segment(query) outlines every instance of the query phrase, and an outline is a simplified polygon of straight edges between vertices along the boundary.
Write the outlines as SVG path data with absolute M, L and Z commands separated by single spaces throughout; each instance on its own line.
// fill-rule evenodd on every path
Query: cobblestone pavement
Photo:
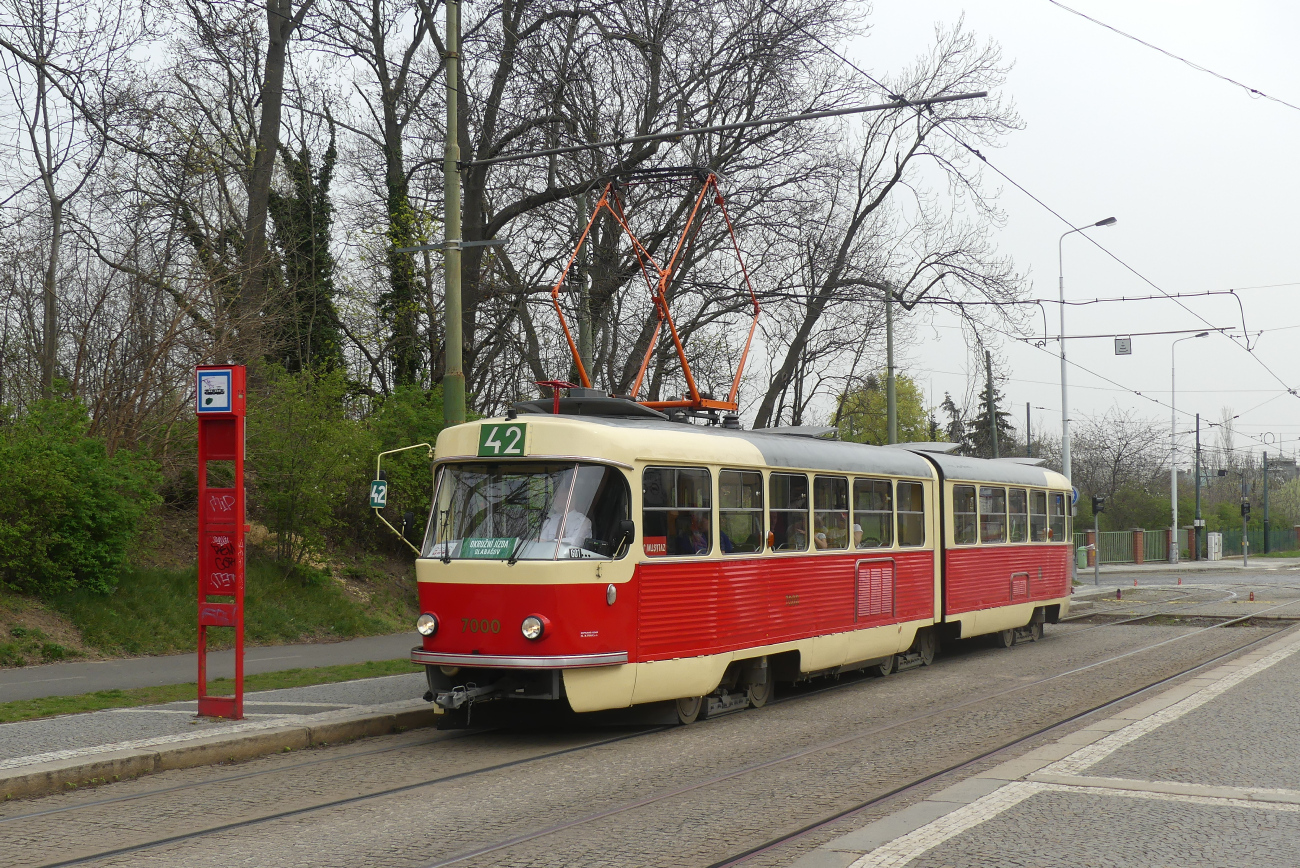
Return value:
M 1293 739 L 1296 698 L 1300 696 L 1300 630 L 1292 629 L 1223 665 L 1216 665 L 1105 720 L 1093 719 L 1024 756 L 960 779 L 947 780 L 888 807 L 837 825 L 833 835 L 784 850 L 779 863 L 805 868 L 981 868 L 985 866 L 1112 866 L 1116 868 L 1256 866 L 1300 865 L 1300 748 Z
M 885 678 L 852 680 L 824 692 L 796 694 L 767 707 L 682 727 L 645 732 L 584 721 L 558 728 L 520 723 L 500 730 L 463 733 L 409 733 L 342 747 L 268 757 L 230 767 L 169 772 L 104 788 L 0 805 L 0 866 L 43 864 L 273 815 L 270 819 L 96 861 L 101 865 L 431 866 L 454 858 L 459 865 L 707 865 L 908 784 L 1274 631 L 1252 626 L 1212 629 L 1175 625 L 1111 625 L 1082 622 L 1050 627 L 1044 641 L 1004 650 L 977 642 L 960 643 L 935 665 Z M 845 830 L 846 825 L 768 854 L 753 864 L 785 864 Z M 324 803 L 368 794 L 375 797 L 310 811 Z

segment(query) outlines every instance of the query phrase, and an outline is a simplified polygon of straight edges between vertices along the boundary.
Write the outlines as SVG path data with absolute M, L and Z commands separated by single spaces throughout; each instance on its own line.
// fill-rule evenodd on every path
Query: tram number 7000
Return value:
M 462 617 L 462 632 L 479 633 L 499 633 L 501 628 L 500 621 L 495 619 L 474 619 L 466 617 Z
M 483 457 L 524 456 L 526 424 L 486 424 L 481 426 L 477 455 Z

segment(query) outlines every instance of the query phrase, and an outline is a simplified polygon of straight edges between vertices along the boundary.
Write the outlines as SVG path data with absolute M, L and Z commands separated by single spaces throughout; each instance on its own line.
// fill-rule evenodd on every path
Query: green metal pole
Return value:
M 992 450 L 992 457 L 995 459 L 999 458 L 999 449 L 996 414 L 993 389 L 993 381 L 991 367 L 991 352 L 986 350 L 987 410 L 989 417 L 989 422 Z
M 886 394 L 887 400 L 887 431 L 888 443 L 893 444 L 898 442 L 895 375 L 892 313 L 893 301 L 892 289 L 887 287 L 885 308 L 886 314 L 887 360 Z
M 463 365 L 462 301 L 461 292 L 461 230 L 460 151 L 458 143 L 458 93 L 460 86 L 459 52 L 460 42 L 459 0 L 449 0 L 446 4 L 446 35 L 447 57 L 446 87 L 447 125 L 444 156 L 445 240 L 445 312 L 446 370 L 443 382 L 445 424 L 452 425 L 463 423 L 466 417 L 465 384 Z
M 1196 413 L 1196 432 L 1194 466 L 1195 474 L 1195 518 L 1193 535 L 1195 550 L 1193 554 L 1193 560 L 1201 560 L 1202 515 L 1201 504 L 1201 470 L 1200 459 L 1201 455 L 1200 436 L 1200 420 L 1199 413 Z
M 1263 454 L 1263 526 L 1264 530 L 1263 553 L 1267 555 L 1270 551 L 1269 531 L 1270 527 L 1269 506 L 1269 469 L 1267 453 L 1266 450 Z

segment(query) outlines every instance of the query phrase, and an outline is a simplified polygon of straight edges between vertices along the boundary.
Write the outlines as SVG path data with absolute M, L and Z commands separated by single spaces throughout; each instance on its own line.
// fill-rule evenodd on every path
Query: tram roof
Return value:
M 945 479 L 965 480 L 1062 489 L 1071 487 L 1064 476 L 1047 468 L 1021 463 L 1011 460 L 992 460 L 940 453 L 927 453 L 927 458 L 938 466 Z
M 1064 477 L 1044 468 L 1014 462 L 971 458 L 909 448 L 909 444 L 879 446 L 824 439 L 793 429 L 737 429 L 684 423 L 657 418 L 562 413 L 521 413 L 517 422 L 542 428 L 530 440 L 529 457 L 560 455 L 629 462 L 635 460 L 667 464 L 678 462 L 738 465 L 927 478 L 936 478 L 936 466 L 945 478 L 1041 487 L 1069 488 Z M 480 424 L 501 425 L 503 419 L 484 419 L 444 430 L 437 441 L 439 459 L 463 460 L 476 455 Z

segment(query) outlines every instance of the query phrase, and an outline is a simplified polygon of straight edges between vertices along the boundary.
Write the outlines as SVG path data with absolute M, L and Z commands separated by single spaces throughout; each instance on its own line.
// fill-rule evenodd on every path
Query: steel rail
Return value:
M 909 792 L 947 775 L 957 773 L 1001 753 L 1061 728 L 1212 665 L 1270 639 L 1293 626 L 1275 631 L 1180 672 L 1054 723 L 949 767 L 929 774 L 798 829 L 723 860 L 711 864 L 706 868 L 731 868 L 783 845 L 800 839 L 833 823 L 852 816 L 874 806 Z M 1255 613 L 1235 620 L 1249 620 Z
M 718 783 L 969 707 L 1089 670 L 1219 628 L 1246 621 L 1265 612 L 1300 603 L 1300 599 L 1290 601 L 1046 677 L 945 706 L 825 742 L 746 767 L 710 777 L 690 785 L 556 825 L 429 864 L 423 868 L 441 868 L 568 829 L 656 803 Z M 427 780 L 232 822 L 54 862 L 41 863 L 41 868 L 60 868 L 152 849 L 170 844 L 398 794 L 573 753 L 675 729 L 668 725 Z M 1049 730 L 1188 674 L 1273 637 L 1288 628 L 1279 628 L 1257 639 L 1040 730 L 1007 743 L 991 751 L 893 790 L 792 835 L 801 834 L 954 770 Z M 7 821 L 43 816 L 109 803 L 132 800 L 221 782 L 280 772 L 333 760 L 328 758 L 278 769 L 221 778 L 52 810 L 3 818 Z M 853 681 L 808 691 L 774 701 L 770 705 L 803 699 L 861 681 Z M 373 751 L 381 753 L 417 746 L 403 745 Z M 341 760 L 363 755 L 354 753 L 336 759 Z M 431 738 L 416 745 L 437 741 Z

